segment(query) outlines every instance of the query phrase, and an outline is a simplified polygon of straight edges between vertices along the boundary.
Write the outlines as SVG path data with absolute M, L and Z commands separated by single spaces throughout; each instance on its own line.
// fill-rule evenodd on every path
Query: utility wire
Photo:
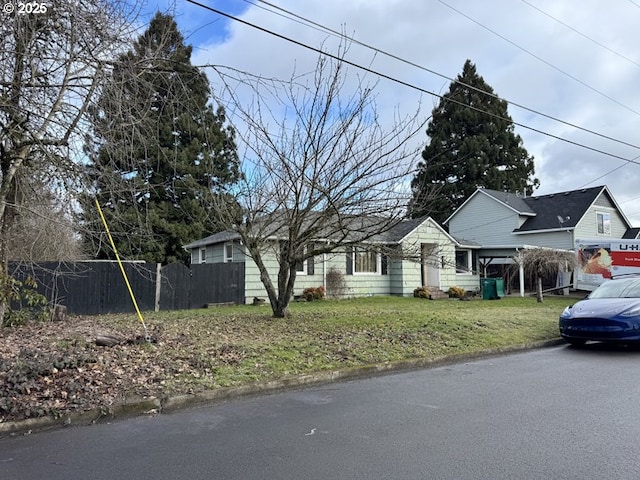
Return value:
M 640 112 L 617 100 L 603 92 L 593 87 L 585 82 L 563 70 L 523 47 L 517 44 L 511 40 L 472 18 L 463 12 L 450 5 L 443 0 L 438 0 L 439 2 L 465 18 L 498 37 L 550 67 L 568 77 L 587 88 L 615 103 L 621 107 L 639 116 L 640 116 Z
M 255 0 L 259 2 L 295 18 L 289 18 L 285 15 L 272 11 L 258 5 L 250 0 L 244 0 L 245 2 L 267 11 L 289 19 L 306 26 L 310 26 L 316 30 L 325 32 L 340 38 L 346 38 L 351 42 L 369 49 L 375 52 L 419 69 L 487 96 L 499 100 L 504 100 L 509 104 L 524 110 L 584 132 L 618 143 L 635 148 L 640 148 L 640 146 L 623 141 L 563 120 L 501 97 L 496 94 L 485 91 L 477 87 L 465 83 L 418 64 L 415 63 L 351 37 L 346 37 L 344 34 L 264 0 Z
M 525 4 L 558 23 L 593 43 L 615 55 L 635 65 L 640 67 L 640 63 L 636 62 L 636 61 L 601 43 L 571 26 L 548 13 L 536 6 L 531 3 L 527 0 L 520 0 Z
M 258 2 L 266 5 L 278 11 L 271 10 L 261 6 L 251 0 L 243 0 L 247 3 L 261 9 L 305 26 L 310 27 L 318 31 L 327 32 L 336 37 L 345 38 L 345 35 L 321 24 L 271 3 L 265 0 L 255 0 Z M 487 92 L 476 87 L 446 76 L 423 66 L 419 65 L 370 45 L 349 36 L 350 41 L 381 54 L 453 82 L 480 93 L 500 100 L 499 96 L 495 94 Z M 510 104 L 544 117 L 564 124 L 591 134 L 630 146 L 635 146 L 626 142 L 622 142 L 613 138 L 564 121 L 559 119 L 516 103 L 505 99 Z M 524 3 L 601 47 L 622 58 L 636 65 L 640 65 L 634 61 L 598 42 L 533 5 L 526 0 L 520 0 Z M 630 163 L 626 162 L 621 165 L 594 179 L 588 182 L 579 188 L 583 188 L 611 174 Z M 638 160 L 640 156 L 633 159 Z
M 463 103 L 428 90 L 390 76 L 363 66 L 335 55 L 273 31 L 224 12 L 220 10 L 201 3 L 195 0 L 187 0 L 187 2 L 258 30 L 325 56 L 375 75 L 390 81 L 441 99 L 504 121 L 509 121 L 515 125 L 519 126 L 526 129 L 569 144 L 627 162 L 640 165 L 640 161 L 634 159 L 630 159 L 567 139 L 544 131 L 483 110 Z M 633 145 L 629 145 L 635 148 L 640 148 Z
M 599 176 L 596 178 L 584 184 L 577 188 L 579 189 L 583 188 L 615 172 L 628 165 L 630 164 L 628 163 L 624 163 L 620 165 Z M 639 159 L 640 157 L 635 157 L 634 161 L 635 160 Z

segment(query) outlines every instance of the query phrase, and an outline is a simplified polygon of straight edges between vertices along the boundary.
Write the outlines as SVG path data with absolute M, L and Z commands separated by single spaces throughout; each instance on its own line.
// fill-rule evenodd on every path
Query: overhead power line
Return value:
M 187 0 L 189 3 L 243 24 L 263 32 L 294 44 L 316 53 L 320 54 L 390 81 L 412 89 L 447 101 L 492 117 L 506 121 L 511 121 L 513 124 L 548 137 L 597 153 L 622 160 L 626 162 L 633 163 L 640 165 L 640 161 L 633 159 L 629 159 L 616 154 L 585 145 L 544 131 L 483 110 L 444 96 L 426 89 L 358 64 L 302 42 L 232 15 L 213 7 L 201 3 L 195 0 Z M 612 139 L 614 141 L 635 148 L 640 149 L 638 146 L 618 140 Z
M 369 49 L 375 52 L 452 82 L 493 98 L 506 101 L 509 105 L 513 106 L 576 129 L 599 137 L 617 143 L 635 148 L 640 148 L 640 146 L 623 141 L 612 137 L 580 126 L 536 110 L 489 92 L 483 90 L 413 62 L 358 40 L 352 37 L 347 37 L 342 33 L 264 0 L 255 0 L 258 2 L 269 6 L 294 18 L 292 20 L 330 34 L 335 37 L 346 38 L 351 42 Z M 270 10 L 260 6 L 250 0 L 244 0 L 245 2 L 270 12 Z M 272 12 L 284 18 L 288 17 L 276 12 Z
M 555 17 L 536 6 L 531 3 L 527 0 L 520 0 L 525 4 L 558 23 L 562 25 L 568 29 L 581 36 L 591 42 L 615 55 L 635 65 L 640 67 L 640 63 L 639 63 L 632 59 L 605 45 L 564 22 Z
M 623 108 L 639 116 L 640 116 L 640 112 L 619 101 L 614 98 L 590 85 L 556 66 L 525 48 L 521 46 L 504 36 L 494 30 L 479 22 L 463 12 L 450 5 L 443 0 L 437 0 L 442 4 L 484 29 L 524 52 L 548 66 L 596 93 L 604 97 Z

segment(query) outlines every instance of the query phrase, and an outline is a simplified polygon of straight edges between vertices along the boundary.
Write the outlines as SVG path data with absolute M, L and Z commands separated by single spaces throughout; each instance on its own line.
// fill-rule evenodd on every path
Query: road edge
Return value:
M 0 438 L 10 436 L 27 435 L 37 432 L 73 426 L 85 426 L 147 415 L 168 414 L 191 407 L 237 397 L 271 393 L 308 386 L 319 385 L 335 382 L 434 367 L 450 364 L 466 362 L 488 357 L 556 346 L 566 343 L 561 339 L 554 339 L 507 347 L 483 350 L 479 352 L 441 356 L 433 359 L 420 358 L 365 366 L 300 375 L 235 387 L 223 388 L 190 394 L 168 396 L 163 398 L 153 397 L 132 400 L 119 404 L 100 407 L 85 411 L 75 412 L 57 417 L 50 416 L 0 423 Z

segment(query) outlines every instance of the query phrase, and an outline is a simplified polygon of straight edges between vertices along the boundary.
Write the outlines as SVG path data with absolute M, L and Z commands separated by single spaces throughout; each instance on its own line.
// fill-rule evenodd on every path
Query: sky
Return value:
M 369 82 L 375 83 L 380 116 L 392 118 L 394 110 L 411 115 L 420 104 L 426 119 L 468 59 L 497 95 L 509 102 L 509 112 L 529 154 L 534 156 L 535 174 L 541 183 L 534 196 L 606 184 L 632 225 L 640 227 L 640 66 L 640 0 L 480 0 L 271 0 L 267 3 L 256 0 L 198 0 L 200 3 L 317 49 L 324 43 L 329 49 L 338 41 L 322 29 L 292 19 L 274 6 L 333 30 L 346 33 L 354 38 L 347 60 L 411 85 L 407 86 L 366 73 Z M 318 53 L 186 1 L 150 0 L 145 9 L 150 16 L 156 9 L 174 14 L 187 42 L 193 46 L 193 65 L 219 64 L 266 76 L 288 78 L 295 70 L 313 69 Z M 365 72 L 349 66 L 349 74 L 354 80 Z M 416 140 L 425 145 L 428 141 L 426 134 Z

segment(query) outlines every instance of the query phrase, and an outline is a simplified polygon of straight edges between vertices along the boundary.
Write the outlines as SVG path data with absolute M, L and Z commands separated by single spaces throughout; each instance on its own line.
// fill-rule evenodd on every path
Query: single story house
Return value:
M 456 240 L 431 218 L 426 218 L 402 220 L 390 230 L 361 245 L 337 247 L 335 251 L 308 259 L 298 267 L 294 295 L 300 295 L 305 288 L 324 286 L 329 293 L 339 296 L 363 296 L 386 295 L 411 296 L 417 287 L 426 286 L 432 289 L 446 292 L 451 287 L 456 286 L 472 292 L 479 289 L 479 276 L 472 268 L 477 262 L 476 253 L 479 247 L 476 243 Z M 191 264 L 231 262 L 240 262 L 244 264 L 245 277 L 244 296 L 247 303 L 253 302 L 254 297 L 265 298 L 266 292 L 261 282 L 258 268 L 240 239 L 240 235 L 233 231 L 222 231 L 184 246 L 191 253 Z M 275 284 L 277 280 L 278 265 L 275 253 L 280 240 L 275 236 L 269 240 L 274 247 L 263 251 L 263 259 Z M 339 292 L 335 279 L 340 279 Z M 331 243 L 331 239 L 319 240 Z

